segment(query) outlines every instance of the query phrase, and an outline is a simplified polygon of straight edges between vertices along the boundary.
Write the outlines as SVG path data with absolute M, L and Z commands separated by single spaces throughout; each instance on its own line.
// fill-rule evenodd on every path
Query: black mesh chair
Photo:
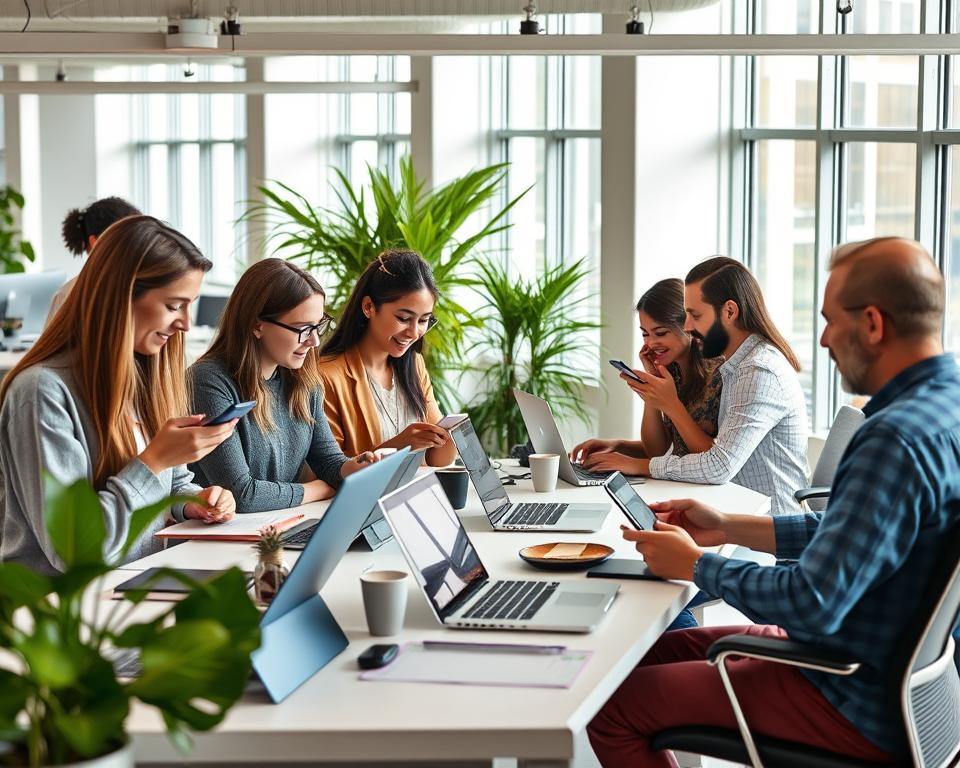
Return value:
M 917 589 L 917 608 L 913 620 L 904 628 L 891 661 L 885 684 L 891 719 L 902 729 L 910 750 L 910 756 L 890 765 L 913 765 L 919 768 L 939 768 L 954 764 L 960 752 L 960 676 L 954 658 L 954 642 L 951 635 L 960 615 L 960 526 L 946 540 L 927 586 Z M 740 635 L 734 635 L 715 641 L 708 651 L 708 661 L 717 667 L 738 723 L 738 730 L 694 725 L 667 729 L 654 735 L 650 748 L 680 750 L 746 764 L 782 768 L 849 768 L 879 765 L 791 741 L 751 735 L 725 665 L 729 658 L 756 658 L 839 675 L 851 675 L 859 669 L 859 661 L 788 640 Z

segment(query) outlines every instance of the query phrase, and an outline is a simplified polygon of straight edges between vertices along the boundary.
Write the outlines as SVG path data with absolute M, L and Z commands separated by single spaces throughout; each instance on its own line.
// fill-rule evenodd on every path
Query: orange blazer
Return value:
M 324 410 L 332 432 L 342 451 L 348 456 L 354 456 L 364 451 L 372 450 L 383 442 L 379 417 L 363 364 L 357 349 L 353 348 L 340 356 L 321 358 L 319 368 L 324 390 Z M 431 382 L 421 355 L 413 352 L 416 356 L 416 368 L 426 403 L 425 421 L 436 424 L 442 416 L 435 398 Z

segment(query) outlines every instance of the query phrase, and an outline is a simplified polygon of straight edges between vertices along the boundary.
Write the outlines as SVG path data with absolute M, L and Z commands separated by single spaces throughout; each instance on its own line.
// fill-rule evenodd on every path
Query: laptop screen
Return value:
M 451 507 L 434 472 L 419 478 L 397 491 L 381 499 L 380 504 L 411 566 L 420 585 L 441 621 L 456 610 L 461 600 L 488 580 L 488 575 L 458 517 Z
M 509 503 L 509 498 L 495 469 L 490 462 L 486 452 L 482 446 L 471 422 L 467 419 L 450 431 L 462 460 L 486 512 L 490 516 Z

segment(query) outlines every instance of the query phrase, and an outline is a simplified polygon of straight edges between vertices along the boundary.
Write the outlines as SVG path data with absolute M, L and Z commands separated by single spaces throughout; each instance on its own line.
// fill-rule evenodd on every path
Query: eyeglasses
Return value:
M 320 339 L 328 330 L 336 327 L 336 322 L 331 316 L 325 315 L 320 323 L 297 327 L 293 326 L 268 318 L 260 318 L 262 322 L 266 322 L 280 327 L 298 334 L 298 342 L 301 344 L 306 343 L 315 332 Z

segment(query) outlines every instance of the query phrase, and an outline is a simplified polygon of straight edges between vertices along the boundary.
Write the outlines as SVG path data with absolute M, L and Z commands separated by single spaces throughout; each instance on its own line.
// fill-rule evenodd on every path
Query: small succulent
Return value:
M 271 524 L 258 529 L 259 537 L 255 544 L 255 548 L 261 559 L 269 559 L 275 556 L 276 553 L 282 550 L 283 544 L 281 537 L 281 532 L 276 526 Z

